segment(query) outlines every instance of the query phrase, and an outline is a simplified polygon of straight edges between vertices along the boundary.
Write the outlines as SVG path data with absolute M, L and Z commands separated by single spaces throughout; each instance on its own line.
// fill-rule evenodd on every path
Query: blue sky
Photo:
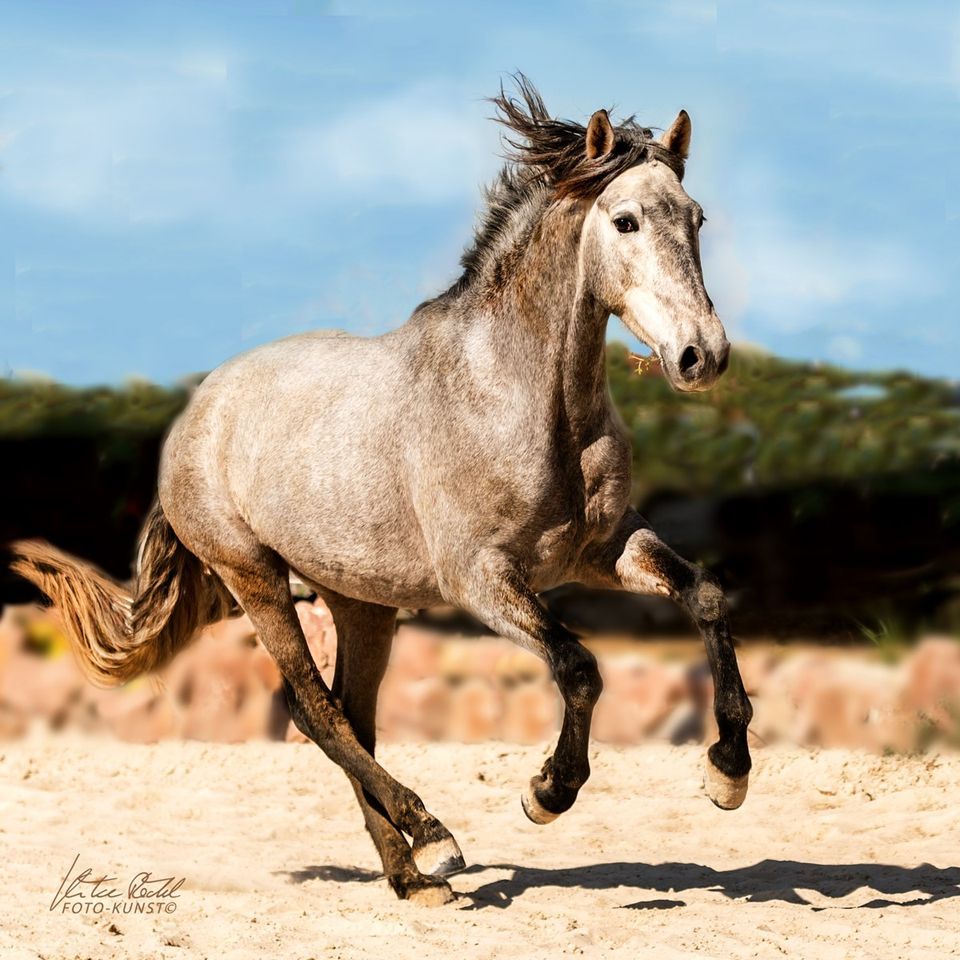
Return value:
M 484 182 L 497 169 L 498 134 L 483 100 L 508 72 L 521 68 L 538 84 L 552 112 L 582 120 L 601 105 L 663 128 L 683 106 L 693 115 L 694 133 L 686 186 L 708 213 L 703 239 L 705 280 L 732 339 L 753 342 L 785 356 L 822 359 L 862 368 L 903 367 L 952 378 L 960 368 L 960 243 L 960 10 L 952 3 L 701 2 L 475 3 L 97 3 L 0 3 L 0 374 L 37 371 L 74 383 L 117 382 L 132 374 L 168 383 L 262 342 L 308 328 L 337 326 L 368 335 L 399 325 L 419 301 L 453 280 Z

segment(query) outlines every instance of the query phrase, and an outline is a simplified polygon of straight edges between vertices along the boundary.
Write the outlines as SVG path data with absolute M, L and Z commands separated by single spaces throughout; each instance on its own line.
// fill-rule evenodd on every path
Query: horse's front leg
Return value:
M 530 783 L 522 798 L 523 809 L 530 820 L 539 824 L 549 823 L 572 806 L 580 788 L 589 777 L 588 744 L 593 709 L 602 689 L 602 683 L 595 658 L 574 635 L 550 615 L 539 602 L 512 559 L 497 551 L 489 551 L 475 558 L 447 581 L 443 588 L 447 599 L 467 609 L 494 631 L 536 654 L 548 663 L 558 686 L 566 708 L 556 749 Z
M 747 728 L 752 716 L 752 708 L 743 686 L 729 629 L 725 597 L 716 579 L 703 569 L 683 559 L 662 543 L 639 514 L 628 509 L 612 539 L 587 554 L 581 579 L 594 585 L 619 588 L 642 594 L 669 596 L 688 610 L 702 634 L 714 682 L 715 713 L 719 730 L 719 740 L 707 751 L 704 786 L 709 797 L 718 807 L 734 810 L 745 800 L 751 763 L 747 742 Z

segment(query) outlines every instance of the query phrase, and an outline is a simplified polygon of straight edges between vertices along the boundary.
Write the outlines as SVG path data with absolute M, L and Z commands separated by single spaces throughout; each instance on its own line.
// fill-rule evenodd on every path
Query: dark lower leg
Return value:
M 719 732 L 718 742 L 710 747 L 708 754 L 710 761 L 719 772 L 732 780 L 740 780 L 746 777 L 752 767 L 747 742 L 747 728 L 752 717 L 752 707 L 742 684 L 733 643 L 729 628 L 724 595 L 716 581 L 701 569 L 682 562 L 686 581 L 678 589 L 679 596 L 697 623 L 703 637 L 714 683 L 714 710 Z
M 742 684 L 731 639 L 725 619 L 703 630 L 714 680 L 715 696 L 714 708 L 719 732 L 719 741 L 711 748 L 710 755 L 715 766 L 730 777 L 741 777 L 749 772 L 751 764 L 747 742 L 747 729 L 753 714 L 753 710 Z
M 414 860 L 410 846 L 399 830 L 380 812 L 370 802 L 359 783 L 348 775 L 364 817 L 366 827 L 380 856 L 385 877 L 398 898 L 417 900 L 427 904 L 438 904 L 448 902 L 454 896 L 448 882 L 442 877 L 421 873 Z
M 292 719 L 301 731 L 320 746 L 323 751 L 349 775 L 356 779 L 389 820 L 414 839 L 416 846 L 452 838 L 443 825 L 427 811 L 419 797 L 388 774 L 361 744 L 340 706 L 323 680 L 308 648 L 290 595 L 286 567 L 276 560 L 271 563 L 261 561 L 256 567 L 240 569 L 225 567 L 216 570 L 244 607 L 265 646 L 276 661 L 285 679 Z
M 541 657 L 550 666 L 564 702 L 564 717 L 556 750 L 533 779 L 523 797 L 523 807 L 529 818 L 538 823 L 547 823 L 571 807 L 590 772 L 588 754 L 590 727 L 593 709 L 602 689 L 602 683 L 595 658 L 573 634 L 547 613 L 508 558 L 495 555 L 480 559 L 456 600 L 469 609 L 494 631 Z
M 603 687 L 594 656 L 571 635 L 564 637 L 554 632 L 545 644 L 548 659 L 564 701 L 564 717 L 555 752 L 544 764 L 539 775 L 531 780 L 529 792 L 524 796 L 524 809 L 533 822 L 546 823 L 570 808 L 590 773 L 588 754 L 590 728 L 593 709 Z
M 686 607 L 701 632 L 714 681 L 714 708 L 720 739 L 708 749 L 707 790 L 714 802 L 725 808 L 738 807 L 744 797 L 751 763 L 747 742 L 747 728 L 752 716 L 752 708 L 743 687 L 729 628 L 726 601 L 722 590 L 714 578 L 702 569 L 680 558 L 648 529 L 640 529 L 631 534 L 616 564 L 616 572 L 622 585 L 637 592 L 666 594 Z
M 376 735 L 375 721 L 378 689 L 388 662 L 395 624 L 395 610 L 351 600 L 325 592 L 324 596 L 333 616 L 337 631 L 337 659 L 333 690 L 362 747 L 374 756 Z M 449 885 L 438 877 L 424 875 L 418 867 L 408 842 L 377 801 L 366 794 L 356 778 L 348 775 L 364 817 L 366 827 L 381 858 L 385 876 L 399 898 L 428 899 L 432 896 L 440 903 L 453 897 Z
M 415 848 L 434 843 L 452 841 L 452 836 L 442 823 L 429 813 L 418 796 L 387 773 L 357 739 L 350 724 L 316 671 L 312 682 L 299 685 L 285 681 L 292 718 L 298 729 L 320 746 L 329 757 L 362 786 L 367 803 L 382 817 L 413 838 Z

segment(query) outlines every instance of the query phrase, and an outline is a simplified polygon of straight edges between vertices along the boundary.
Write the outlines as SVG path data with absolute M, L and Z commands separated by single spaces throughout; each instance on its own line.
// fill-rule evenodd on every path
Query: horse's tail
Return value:
M 135 583 L 133 593 L 82 561 L 70 557 L 43 541 L 19 541 L 10 546 L 15 559 L 10 567 L 45 593 L 58 609 L 74 653 L 89 679 L 101 686 L 119 685 L 145 672 L 163 667 L 195 634 L 198 629 L 227 615 L 234 601 L 218 577 L 207 569 L 178 539 L 158 503 L 153 504 L 141 534 Z

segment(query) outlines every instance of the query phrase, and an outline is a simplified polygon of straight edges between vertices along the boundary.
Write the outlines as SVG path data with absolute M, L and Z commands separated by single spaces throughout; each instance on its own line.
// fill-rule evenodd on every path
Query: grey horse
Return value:
M 528 79 L 518 76 L 518 93 L 493 98 L 511 155 L 492 188 L 460 278 L 449 290 L 419 306 L 402 328 L 371 339 L 319 331 L 266 344 L 227 362 L 204 379 L 164 444 L 157 501 L 144 527 L 132 592 L 42 542 L 20 542 L 15 567 L 58 605 L 78 657 L 96 682 L 117 683 L 162 665 L 202 627 L 240 604 L 280 667 L 294 722 L 348 774 L 390 883 L 399 897 L 434 904 L 453 897 L 445 876 L 464 866 L 456 840 L 415 794 L 374 760 L 375 707 L 399 608 L 455 604 L 549 663 L 566 706 L 558 744 L 522 796 L 523 810 L 534 823 L 546 824 L 571 807 L 589 775 L 588 746 L 591 715 L 602 685 L 594 656 L 538 602 L 537 593 L 568 581 L 671 597 L 687 609 L 703 635 L 714 678 L 719 740 L 707 750 L 704 784 L 717 806 L 735 809 L 745 798 L 750 764 L 746 732 L 752 713 L 739 674 L 722 591 L 711 575 L 673 554 L 628 503 L 632 455 L 609 394 L 604 361 L 606 320 L 614 313 L 657 354 L 669 383 L 679 391 L 708 390 L 728 365 L 729 344 L 703 284 L 697 239 L 704 213 L 681 185 L 692 125 L 683 111 L 659 139 L 631 119 L 617 125 L 600 109 L 586 126 L 552 117 Z M 315 588 L 333 613 L 339 639 L 333 690 L 326 686 L 310 654 L 290 595 L 290 571 Z

